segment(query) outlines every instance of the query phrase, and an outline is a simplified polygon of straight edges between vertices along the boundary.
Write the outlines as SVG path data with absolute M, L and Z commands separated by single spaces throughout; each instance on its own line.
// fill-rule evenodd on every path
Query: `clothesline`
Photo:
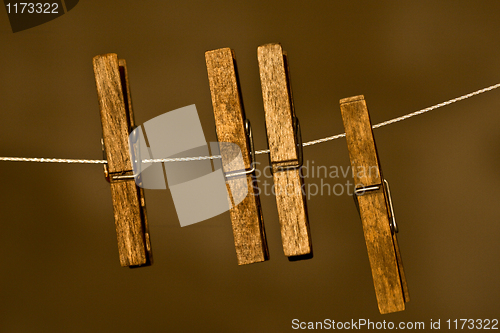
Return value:
M 420 115 L 453 103 L 499 88 L 500 88 L 500 83 L 493 85 L 461 96 L 432 106 L 380 123 L 373 125 L 372 128 L 375 129 L 408 119 L 415 116 Z M 73 159 L 45 158 L 6 157 L 0 157 L 0 161 L 25 162 L 56 163 L 85 164 L 107 164 L 106 160 Z M 143 160 L 143 163 L 180 162 L 206 160 L 220 159 L 221 155 L 215 155 L 211 156 L 204 156 L 175 158 L 153 159 L 147 159 Z M 345 133 L 302 143 L 304 147 L 334 140 L 345 137 Z M 255 154 L 269 154 L 269 149 L 256 151 Z

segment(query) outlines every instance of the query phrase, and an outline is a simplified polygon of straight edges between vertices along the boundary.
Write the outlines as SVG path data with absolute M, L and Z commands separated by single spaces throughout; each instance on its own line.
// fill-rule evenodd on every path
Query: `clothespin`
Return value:
M 409 302 L 409 295 L 397 238 L 397 230 L 388 182 L 383 178 L 373 134 L 369 113 L 364 97 L 361 95 L 340 100 L 340 105 L 355 185 L 354 199 L 357 204 L 362 222 L 379 310 L 383 314 L 405 310 L 405 302 Z
M 302 145 L 299 122 L 295 114 L 292 95 L 287 57 L 280 44 L 269 44 L 258 47 L 258 59 L 266 123 L 267 136 L 270 153 L 269 158 L 274 181 L 277 205 L 284 253 L 291 260 L 312 258 L 312 246 L 309 227 L 305 194 L 303 190 L 304 180 L 301 172 L 302 160 Z
M 105 177 L 110 183 L 118 243 L 120 262 L 122 266 L 134 267 L 152 264 L 152 256 L 143 189 L 136 186 L 129 150 L 129 135 L 135 124 L 125 59 L 118 60 L 117 54 L 105 54 L 94 57 L 93 61 L 100 111 L 103 135 L 102 141 L 103 149 L 107 162 L 104 168 Z
M 242 177 L 246 177 L 246 183 L 238 182 L 247 188 L 248 194 L 243 201 L 236 205 L 231 205 L 230 213 L 237 257 L 239 265 L 248 264 L 268 260 L 269 257 L 258 189 L 255 173 L 255 157 L 250 122 L 246 119 L 241 96 L 234 53 L 229 47 L 205 52 L 205 55 L 215 120 L 217 137 L 219 142 L 230 142 L 238 145 L 242 154 L 245 170 L 239 169 L 235 170 L 235 166 L 230 163 L 235 152 L 230 149 L 221 149 L 223 168 L 226 178 L 226 186 L 233 189 L 238 186 L 237 181 Z

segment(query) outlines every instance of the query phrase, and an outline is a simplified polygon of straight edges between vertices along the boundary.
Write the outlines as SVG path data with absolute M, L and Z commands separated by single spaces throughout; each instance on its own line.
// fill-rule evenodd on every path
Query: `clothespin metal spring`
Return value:
M 110 175 L 107 163 L 103 165 L 104 172 L 104 176 L 108 183 L 109 183 L 122 180 L 127 180 L 134 179 L 138 176 L 136 174 L 128 175 L 129 174 L 121 175 Z M 101 143 L 103 155 L 103 159 L 106 159 L 106 152 L 103 138 L 101 138 Z
M 387 198 L 388 198 L 390 221 L 390 226 L 392 234 L 399 233 L 399 229 L 397 224 L 395 218 L 391 194 L 388 181 L 385 179 L 383 179 L 383 183 L 385 186 L 381 184 L 368 186 L 364 187 L 358 187 L 355 189 L 353 197 L 355 202 L 358 213 L 360 213 L 358 204 L 357 197 L 363 195 L 368 192 L 379 190 L 382 185 L 383 187 Z
M 251 174 L 256 170 L 255 163 L 256 158 L 255 157 L 255 153 L 253 137 L 251 125 L 249 120 L 245 118 L 245 130 L 247 137 L 249 141 L 251 154 L 251 159 L 250 163 L 251 167 L 242 171 L 241 170 L 226 172 L 225 171 L 224 175 L 226 179 L 231 178 L 242 176 L 246 175 Z

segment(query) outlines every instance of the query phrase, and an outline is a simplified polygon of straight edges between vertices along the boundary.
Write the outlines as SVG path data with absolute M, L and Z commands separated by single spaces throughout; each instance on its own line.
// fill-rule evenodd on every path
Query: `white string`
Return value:
M 26 162 L 31 162 L 54 163 L 60 163 L 83 164 L 107 164 L 107 160 L 96 160 L 74 159 L 68 159 L 46 158 L 30 158 L 10 157 L 0 157 L 0 161 Z
M 453 103 L 496 89 L 500 87 L 500 83 L 493 85 L 473 92 L 444 102 L 437 104 L 433 106 L 410 113 L 372 126 L 375 129 L 408 119 L 415 116 L 420 115 Z M 107 164 L 106 160 L 67 159 L 45 158 L 31 158 L 9 157 L 0 157 L 0 161 L 29 162 L 56 163 L 91 164 Z M 214 155 L 212 156 L 205 156 L 191 157 L 156 159 L 148 159 L 141 161 L 144 163 L 177 162 L 208 160 L 220 159 L 222 155 Z M 303 143 L 303 147 L 313 145 L 338 139 L 346 136 L 346 133 L 336 135 Z M 267 150 L 260 150 L 255 152 L 255 154 L 268 154 L 270 150 L 266 149 Z

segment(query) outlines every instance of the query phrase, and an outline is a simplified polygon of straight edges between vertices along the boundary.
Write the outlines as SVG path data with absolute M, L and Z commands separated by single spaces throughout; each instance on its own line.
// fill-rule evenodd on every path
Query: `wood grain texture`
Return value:
M 367 248 L 378 305 L 381 313 L 390 313 L 405 310 L 404 298 L 396 255 L 391 233 L 383 189 L 380 189 L 357 197 L 360 211 Z
M 381 183 L 381 179 L 378 157 L 372 131 L 370 118 L 368 113 L 366 103 L 363 95 L 344 99 L 340 101 L 343 119 L 345 128 L 349 127 L 349 138 L 347 139 L 355 186 L 358 187 Z
M 246 136 L 244 125 L 245 117 L 240 91 L 233 51 L 228 48 L 206 51 L 205 55 L 215 120 L 217 135 L 219 142 L 229 142 L 237 144 L 241 150 L 244 162 L 245 168 L 250 168 L 250 146 Z M 255 173 L 245 176 L 248 194 L 244 200 L 236 206 L 232 206 L 230 212 L 238 264 L 240 265 L 266 261 L 269 257 L 267 244 L 255 174 Z M 224 172 L 235 171 L 240 169 L 231 163 L 236 153 L 228 149 L 221 150 Z M 237 179 L 228 179 L 228 183 L 234 188 L 240 183 Z
M 121 266 L 140 266 L 148 264 L 150 251 L 146 251 L 145 236 L 142 229 L 141 216 L 141 207 L 137 188 L 133 180 L 126 180 L 128 181 L 111 182 L 111 188 L 113 207 L 117 236 L 120 261 Z
M 120 75 L 118 59 L 116 54 L 107 54 L 94 57 L 93 62 L 102 124 L 104 144 L 106 148 L 106 155 L 109 173 L 114 173 L 128 170 L 132 170 L 132 166 L 128 149 L 128 135 L 130 131 L 130 125 L 127 120 L 125 105 Z
M 289 85 L 287 64 L 285 62 L 285 56 L 282 48 L 280 44 L 269 44 L 258 47 L 258 60 L 263 99 L 266 121 L 266 126 L 270 152 L 271 162 L 276 163 L 281 163 L 289 161 L 296 164 L 298 157 L 293 125 L 294 111 L 292 107 Z
M 305 199 L 302 190 L 303 182 L 303 178 L 299 169 L 277 172 L 273 174 L 275 189 L 277 206 L 284 254 L 289 257 L 304 256 L 308 254 L 312 254 L 312 244 L 311 240 Z
M 398 261 L 399 250 L 396 246 L 390 229 L 388 203 L 382 182 L 383 177 L 381 172 L 367 105 L 362 95 L 340 100 L 342 116 L 346 133 L 346 137 L 353 173 L 355 186 L 360 187 L 374 185 L 381 185 L 377 191 L 371 191 L 357 197 L 365 238 L 379 310 L 382 314 L 405 310 L 405 300 L 402 279 L 404 279 L 404 272 L 401 276 L 399 266 L 403 264 Z
M 124 61 L 119 61 L 116 54 L 106 54 L 94 57 L 93 62 L 103 133 L 103 137 L 110 178 L 117 175 L 127 175 L 132 174 L 132 166 L 129 153 L 128 138 L 129 133 L 134 123 L 130 115 L 133 115 L 127 69 Z M 133 267 L 152 264 L 152 254 L 148 229 L 144 195 L 144 191 L 135 185 L 135 180 L 111 181 L 111 189 L 120 260 L 121 265 Z
M 288 65 L 286 56 L 280 44 L 269 44 L 258 47 L 258 59 L 266 123 L 266 127 L 270 153 L 270 159 L 272 166 L 278 212 L 284 253 L 287 257 L 302 256 L 312 253 L 312 247 L 307 212 L 305 196 L 302 190 L 304 182 L 299 169 L 280 170 L 280 167 L 297 165 L 299 163 L 297 148 L 298 143 L 294 132 L 293 119 L 295 115 L 288 72 Z

